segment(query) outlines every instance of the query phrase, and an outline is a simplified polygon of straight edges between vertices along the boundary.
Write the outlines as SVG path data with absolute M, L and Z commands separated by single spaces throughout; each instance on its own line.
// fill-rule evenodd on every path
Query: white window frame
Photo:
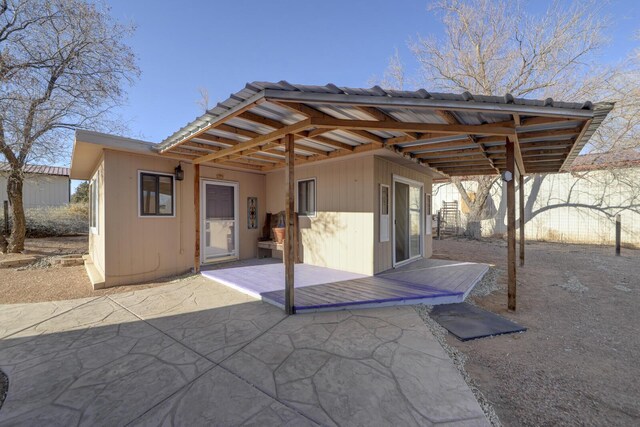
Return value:
M 99 235 L 100 210 L 100 206 L 99 199 L 100 195 L 99 184 L 99 171 L 89 180 L 90 212 L 89 225 L 90 233 L 94 235 Z M 95 213 L 95 226 L 91 226 L 92 218 Z
M 162 172 L 146 170 L 138 170 L 137 173 L 138 177 L 137 182 L 137 214 L 138 218 L 153 218 L 157 219 L 162 218 L 176 218 L 176 201 L 177 197 L 176 192 L 176 182 L 175 175 L 171 173 Z M 172 199 L 172 215 L 142 215 L 141 208 L 141 180 L 142 174 L 150 174 L 164 176 L 168 176 L 172 178 L 172 190 L 173 194 Z
M 389 242 L 390 238 L 390 230 L 391 198 L 391 190 L 389 185 L 385 184 L 380 184 L 379 195 L 379 242 Z M 387 193 L 387 213 L 383 215 L 383 189 L 386 189 Z M 385 224 L 386 226 L 386 231 L 385 228 Z
M 209 178 L 200 178 L 200 233 L 200 260 L 202 264 L 210 264 L 239 259 L 240 255 L 240 223 L 241 219 L 240 204 L 240 183 L 235 181 L 218 180 Z M 205 239 L 206 227 L 205 223 L 206 219 L 206 183 L 217 185 L 229 186 L 234 188 L 234 206 L 235 216 L 234 220 L 236 224 L 234 232 L 235 246 L 235 255 L 226 257 L 208 258 L 206 256 Z
M 425 235 L 431 235 L 433 226 L 432 223 L 432 194 L 424 192 L 424 197 L 424 207 L 423 205 L 425 220 Z
M 392 181 L 393 193 L 392 198 L 392 231 L 391 236 L 393 244 L 392 245 L 392 267 L 395 268 L 412 262 L 420 258 L 424 257 L 425 251 L 425 244 L 424 229 L 425 225 L 424 216 L 425 209 L 424 196 L 424 183 L 419 181 L 412 180 L 400 175 L 392 174 Z M 400 182 L 420 189 L 421 209 L 419 225 L 420 223 L 420 229 L 419 233 L 420 237 L 420 254 L 402 261 L 396 261 L 396 234 L 395 199 L 395 182 Z
M 317 196 L 318 190 L 317 181 L 316 177 L 311 177 L 307 178 L 296 180 L 295 195 L 295 211 L 298 212 L 300 216 L 311 218 L 316 218 L 318 210 L 317 201 Z M 306 214 L 303 214 L 299 212 L 299 182 L 312 181 L 314 182 L 314 213 L 310 215 Z

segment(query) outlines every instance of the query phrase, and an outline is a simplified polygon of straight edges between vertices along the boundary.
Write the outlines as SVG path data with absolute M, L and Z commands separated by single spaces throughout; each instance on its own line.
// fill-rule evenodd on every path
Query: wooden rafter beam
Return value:
M 346 130 L 361 130 L 398 131 L 403 132 L 407 131 L 418 132 L 434 132 L 453 135 L 467 134 L 512 136 L 515 132 L 514 127 L 496 126 L 492 124 L 474 125 L 455 125 L 400 122 L 388 122 L 357 120 L 349 120 L 321 117 L 311 117 L 311 125 L 317 128 L 330 128 Z
M 424 153 L 414 154 L 414 158 L 427 159 L 444 158 L 453 156 L 454 155 L 463 155 L 467 154 L 474 155 L 483 155 L 482 150 L 478 147 L 474 147 L 472 148 L 462 149 L 439 151 Z
M 303 115 L 309 118 L 314 118 L 323 119 L 321 118 L 333 119 L 333 117 L 321 111 L 302 103 L 293 102 L 293 103 L 286 102 L 288 103 L 275 102 L 280 106 Z M 385 142 L 384 138 L 378 136 L 363 129 L 344 129 L 348 132 L 352 134 L 368 140 L 371 142 L 380 146 Z M 334 130 L 329 127 L 327 131 Z
M 399 122 L 394 117 L 375 107 L 363 106 L 355 106 L 353 107 L 367 114 L 376 120 L 380 121 L 384 121 Z M 420 138 L 420 134 L 416 132 L 406 132 L 405 135 L 408 139 L 414 141 Z
M 485 161 L 486 165 L 486 158 L 479 154 L 477 155 L 464 156 L 452 157 L 437 158 L 429 159 L 420 159 L 424 162 L 435 163 L 462 162 L 466 162 Z
M 358 153 L 372 151 L 378 149 L 372 144 L 363 144 L 356 147 L 355 146 L 353 151 L 341 151 L 337 150 L 330 152 L 327 158 L 331 159 L 343 157 L 354 153 Z M 317 156 L 312 156 L 300 161 L 296 161 L 296 165 L 299 165 L 311 163 L 321 160 L 327 159 Z M 263 168 L 263 171 L 268 171 L 278 169 L 284 166 L 282 165 L 274 165 L 272 166 Z
M 227 145 L 234 145 L 242 141 L 226 138 L 214 135 L 207 133 L 203 133 L 187 141 L 183 142 L 183 144 L 187 142 L 195 142 L 194 139 L 200 139 L 205 141 L 212 142 L 221 143 Z
M 209 130 L 218 127 L 230 119 L 252 108 L 263 101 L 260 96 L 254 100 L 250 100 L 243 105 L 241 104 L 229 110 L 220 116 L 216 118 L 209 124 L 186 136 L 180 140 L 164 148 L 159 152 L 162 154 L 178 146 L 187 141 L 200 136 Z
M 448 125 L 458 125 L 461 123 L 458 119 L 451 111 L 445 110 L 435 110 L 436 114 L 445 121 Z M 493 162 L 488 156 L 486 152 L 486 148 L 483 144 L 478 141 L 478 136 L 466 135 L 469 144 L 476 144 L 481 150 L 483 155 L 491 166 L 499 173 L 498 169 Z
M 567 128 L 569 129 L 549 130 L 545 131 L 523 132 L 519 132 L 518 135 L 519 139 L 523 142 L 521 143 L 524 144 L 526 140 L 537 138 L 557 137 L 562 136 L 569 136 L 576 135 L 580 132 L 580 128 Z M 491 136 L 489 137 L 481 137 L 477 140 L 483 144 L 488 143 L 499 142 L 504 143 L 504 138 L 497 136 Z
M 517 126 L 523 127 L 541 125 L 557 123 L 568 122 L 581 121 L 581 119 L 572 118 L 554 117 L 549 117 L 537 116 L 525 118 L 520 117 L 521 124 Z
M 509 138 L 513 138 L 512 140 L 514 143 L 514 150 L 515 160 L 519 173 L 524 174 L 526 174 L 526 170 L 525 168 L 523 159 L 522 154 L 520 149 L 520 145 L 517 132 L 511 137 L 507 137 Z
M 470 143 L 467 139 L 463 141 L 454 141 L 440 142 L 428 144 L 424 144 L 404 147 L 400 148 L 400 152 L 404 153 L 408 152 L 412 152 L 424 150 L 434 150 L 446 148 L 450 148 L 461 147 L 470 145 Z
M 288 125 L 267 134 L 257 136 L 254 138 L 240 143 L 236 145 L 201 157 L 194 160 L 196 164 L 202 163 L 207 161 L 225 157 L 238 152 L 256 147 L 283 137 L 285 135 L 291 133 L 295 133 L 302 130 L 305 130 L 310 127 L 311 119 L 306 119 L 291 125 Z
M 308 136 L 311 131 L 302 131 L 297 133 L 297 135 L 301 136 L 306 139 L 309 139 L 316 142 L 338 149 L 348 151 L 353 151 L 355 147 L 351 145 L 338 141 L 328 138 L 320 136 L 316 136 L 312 138 L 308 137 Z

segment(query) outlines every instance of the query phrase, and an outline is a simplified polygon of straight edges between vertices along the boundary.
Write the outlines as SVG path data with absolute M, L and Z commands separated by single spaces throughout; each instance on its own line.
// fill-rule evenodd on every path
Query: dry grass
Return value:
M 52 207 L 32 208 L 25 211 L 27 226 L 27 237 L 45 237 L 64 236 L 86 234 L 89 228 L 88 221 L 88 203 L 72 203 L 64 206 Z

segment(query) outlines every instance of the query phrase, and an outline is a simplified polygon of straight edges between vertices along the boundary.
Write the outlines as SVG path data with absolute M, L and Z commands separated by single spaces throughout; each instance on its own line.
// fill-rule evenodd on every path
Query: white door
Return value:
M 400 265 L 423 255 L 423 200 L 422 195 L 424 186 L 420 183 L 399 177 L 394 177 L 393 184 L 393 230 L 394 234 L 393 239 L 394 244 L 393 261 L 394 266 Z
M 238 184 L 220 181 L 202 180 L 201 187 L 201 256 L 204 263 L 238 258 L 238 233 L 239 229 L 238 212 Z

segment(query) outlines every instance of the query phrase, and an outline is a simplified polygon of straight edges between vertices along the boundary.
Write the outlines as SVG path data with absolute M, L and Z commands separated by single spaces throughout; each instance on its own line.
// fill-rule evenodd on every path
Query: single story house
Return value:
M 69 168 L 41 165 L 26 165 L 24 169 L 23 204 L 25 208 L 33 208 L 51 206 L 60 206 L 68 204 L 70 200 L 71 185 Z M 0 205 L 3 201 L 8 200 L 7 191 L 7 180 L 6 175 L 10 169 L 9 164 L 0 162 Z
M 253 82 L 158 144 L 80 130 L 76 132 L 70 178 L 90 180 L 91 206 L 89 256 L 86 264 L 95 286 L 112 286 L 140 282 L 194 270 L 211 263 L 256 257 L 267 214 L 286 213 L 280 226 L 286 229 L 284 247 L 287 293 L 293 289 L 295 259 L 311 264 L 370 276 L 432 255 L 431 190 L 433 177 L 476 174 L 523 173 L 561 170 L 573 160 L 611 108 L 612 104 L 568 103 L 545 100 L 515 99 L 511 96 L 479 96 L 391 90 L 346 88 L 333 85 L 315 86 Z M 517 142 L 523 133 L 535 137 L 524 144 Z

